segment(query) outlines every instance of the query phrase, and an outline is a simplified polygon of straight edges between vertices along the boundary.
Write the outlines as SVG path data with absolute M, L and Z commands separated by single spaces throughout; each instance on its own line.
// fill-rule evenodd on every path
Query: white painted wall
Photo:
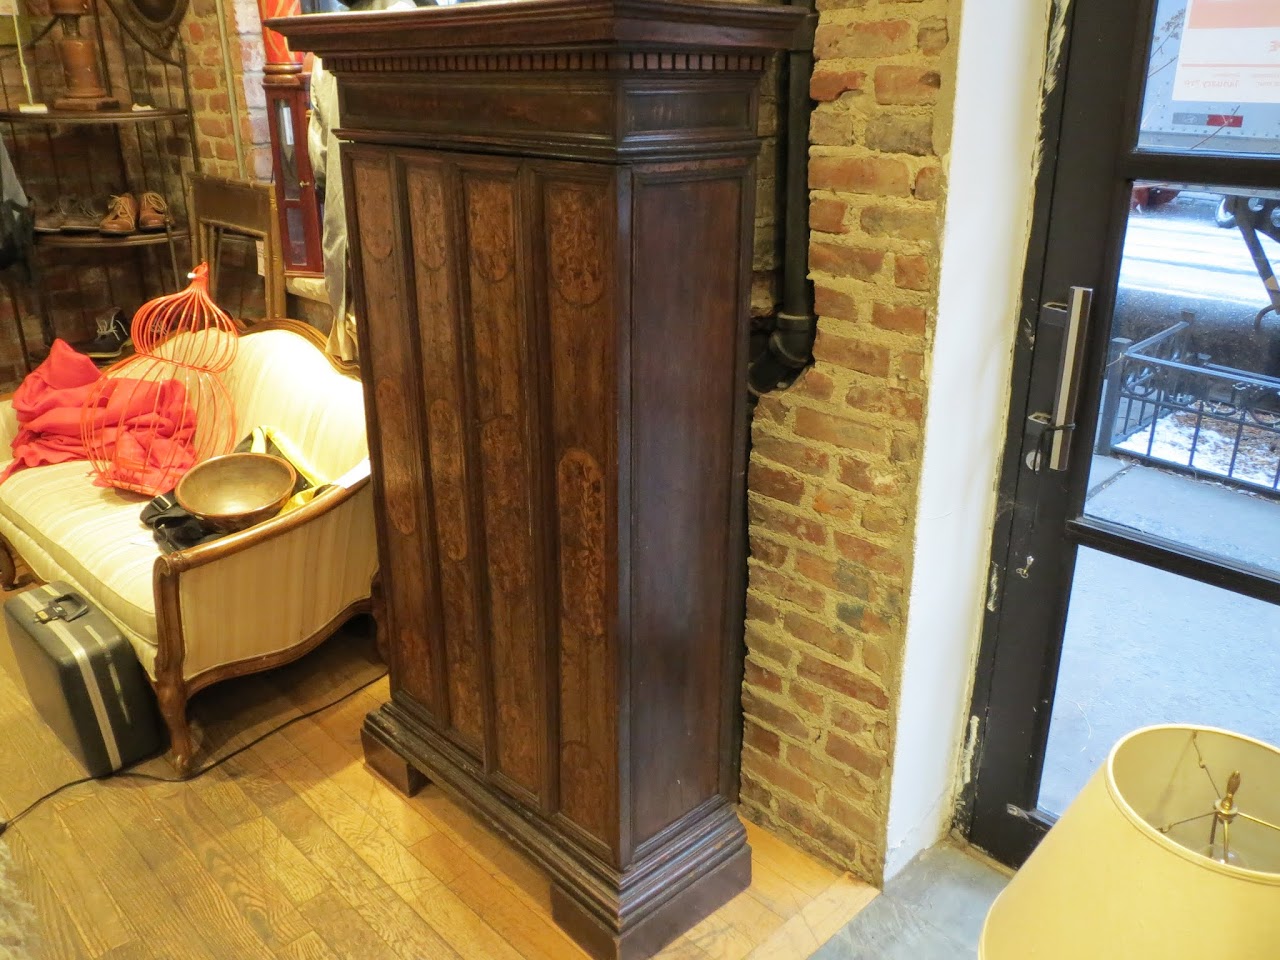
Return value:
M 986 589 L 999 467 L 1009 401 L 1012 354 L 1031 214 L 1051 0 L 965 0 L 962 8 L 938 317 L 933 351 L 908 624 L 888 822 L 886 880 L 950 829 Z

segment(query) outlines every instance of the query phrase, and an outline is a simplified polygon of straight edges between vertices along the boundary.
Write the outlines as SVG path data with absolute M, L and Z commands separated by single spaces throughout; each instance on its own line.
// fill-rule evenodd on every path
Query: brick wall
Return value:
M 818 103 L 811 125 L 811 270 L 820 320 L 814 365 L 789 392 L 767 396 L 756 409 L 749 486 L 751 560 L 748 604 L 742 799 L 744 813 L 799 844 L 875 881 L 882 877 L 898 684 L 901 670 L 932 326 L 936 300 L 950 84 L 954 73 L 949 40 L 961 0 L 821 0 L 811 92 Z
M 190 65 L 192 93 L 203 172 L 226 177 L 239 177 L 232 123 L 238 121 L 244 158 L 244 176 L 264 180 L 272 178 L 269 133 L 262 83 L 264 56 L 260 21 L 255 0 L 224 0 L 225 24 L 237 116 L 231 116 L 232 99 L 228 87 L 218 26 L 216 0 L 191 0 L 191 6 L 181 29 Z

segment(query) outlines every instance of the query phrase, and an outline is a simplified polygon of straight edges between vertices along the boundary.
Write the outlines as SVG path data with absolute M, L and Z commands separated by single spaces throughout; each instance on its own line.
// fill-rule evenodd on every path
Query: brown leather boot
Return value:
M 138 202 L 132 195 L 126 193 L 110 197 L 106 216 L 102 219 L 99 225 L 99 231 L 104 234 L 113 235 L 126 235 L 134 233 L 137 229 L 138 213 Z
M 146 192 L 140 196 L 140 211 L 138 217 L 138 228 L 143 231 L 157 231 L 164 230 L 169 221 L 167 202 L 164 197 L 155 192 Z

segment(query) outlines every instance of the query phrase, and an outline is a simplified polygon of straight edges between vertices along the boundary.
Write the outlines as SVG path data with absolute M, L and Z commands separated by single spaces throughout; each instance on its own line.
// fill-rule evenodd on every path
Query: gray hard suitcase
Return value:
M 30 700 L 47 723 L 92 776 L 101 777 L 156 752 L 161 744 L 159 719 L 153 692 L 131 646 L 105 614 L 66 583 L 56 582 L 24 592 L 4 603 L 4 614 L 13 652 Z

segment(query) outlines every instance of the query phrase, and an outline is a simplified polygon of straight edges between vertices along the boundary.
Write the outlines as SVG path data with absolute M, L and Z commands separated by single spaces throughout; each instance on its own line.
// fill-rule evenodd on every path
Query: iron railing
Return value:
M 1195 352 L 1189 321 L 1182 321 L 1138 343 L 1120 337 L 1111 341 L 1096 450 L 1101 455 L 1118 455 L 1280 497 L 1280 379 L 1212 363 L 1207 355 Z

